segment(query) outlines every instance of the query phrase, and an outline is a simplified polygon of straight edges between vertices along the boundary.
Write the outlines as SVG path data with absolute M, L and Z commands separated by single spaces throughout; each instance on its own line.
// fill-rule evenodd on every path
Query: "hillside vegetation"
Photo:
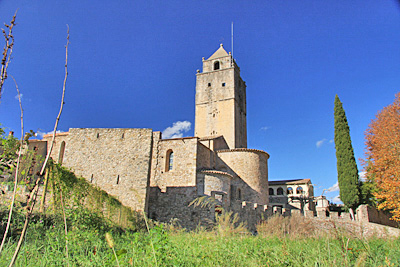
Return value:
M 187 232 L 179 228 L 177 224 L 161 225 L 151 223 L 148 231 L 144 225 L 134 229 L 117 226 L 105 217 L 82 208 L 69 215 L 71 219 L 68 222 L 68 259 L 65 253 L 66 238 L 62 218 L 55 215 L 44 217 L 37 215 L 33 218 L 16 266 L 118 266 L 178 266 L 397 266 L 400 261 L 400 239 L 365 238 L 361 235 L 356 235 L 337 227 L 331 232 L 322 232 L 312 225 L 306 218 L 300 217 L 285 218 L 276 216 L 258 226 L 258 235 L 254 236 L 242 229 L 236 231 L 234 226 L 225 222 L 208 231 L 200 228 L 192 232 Z M 19 212 L 13 219 L 13 231 L 0 258 L 0 266 L 8 266 L 15 247 L 18 231 L 23 224 L 24 216 Z M 106 233 L 110 233 L 113 238 L 114 253 L 105 237 Z M 5 211 L 1 215 L 2 225 L 6 220 Z

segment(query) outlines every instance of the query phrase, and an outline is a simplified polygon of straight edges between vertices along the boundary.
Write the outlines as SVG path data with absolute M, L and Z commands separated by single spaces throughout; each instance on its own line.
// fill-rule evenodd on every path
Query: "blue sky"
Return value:
M 398 1 L 372 1 L 368 0 L 336 1 L 206 1 L 131 1 L 8 1 L 0 0 L 0 22 L 9 22 L 16 9 L 18 10 L 13 58 L 8 72 L 15 77 L 22 93 L 26 130 L 48 132 L 52 130 L 59 108 L 63 79 L 66 36 L 66 24 L 70 25 L 69 72 L 64 110 L 59 126 L 59 130 L 66 131 L 70 128 L 97 127 L 151 128 L 160 132 L 180 121 L 184 136 L 192 136 L 194 127 L 195 72 L 202 67 L 202 57 L 208 57 L 223 43 L 226 50 L 231 51 L 231 22 L 234 22 L 234 56 L 241 69 L 241 74 L 247 85 L 247 99 L 248 147 L 266 150 L 270 154 L 269 167 L 269 180 L 304 178 L 311 178 L 318 194 L 337 183 L 335 151 L 334 147 L 333 106 L 335 94 L 339 96 L 344 106 L 349 123 L 356 159 L 364 158 L 364 132 L 378 111 L 392 102 L 400 87 L 400 6 Z M 0 106 L 0 123 L 19 133 L 19 108 L 14 84 L 9 78 L 5 84 Z M 337 196 L 338 191 L 327 193 L 329 200 Z

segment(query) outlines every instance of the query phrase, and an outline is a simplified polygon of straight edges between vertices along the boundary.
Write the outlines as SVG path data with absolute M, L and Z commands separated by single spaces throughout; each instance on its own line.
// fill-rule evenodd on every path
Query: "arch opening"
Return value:
M 166 159 L 166 168 L 165 170 L 166 172 L 171 171 L 173 170 L 174 156 L 174 152 L 172 150 L 168 150 L 167 152 Z
M 219 70 L 220 68 L 220 63 L 221 62 L 217 61 L 215 62 L 214 63 L 214 70 Z
M 282 186 L 281 188 L 280 186 L 277 190 L 277 195 L 283 195 L 284 193 Z

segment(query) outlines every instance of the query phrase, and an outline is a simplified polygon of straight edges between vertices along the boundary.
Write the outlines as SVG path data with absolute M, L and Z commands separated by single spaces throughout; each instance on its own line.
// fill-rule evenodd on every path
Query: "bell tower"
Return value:
M 230 149 L 237 148 L 247 148 L 246 104 L 246 85 L 240 76 L 240 69 L 236 64 L 231 54 L 226 52 L 221 43 L 219 49 L 208 59 L 203 59 L 203 72 L 198 71 L 196 79 L 195 136 L 200 137 L 218 136 L 223 135 Z

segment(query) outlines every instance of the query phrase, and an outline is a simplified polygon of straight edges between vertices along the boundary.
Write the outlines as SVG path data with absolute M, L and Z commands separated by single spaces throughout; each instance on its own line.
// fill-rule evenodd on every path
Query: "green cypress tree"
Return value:
M 336 153 L 338 178 L 340 193 L 340 199 L 349 210 L 354 220 L 354 209 L 360 204 L 360 193 L 358 171 L 350 136 L 350 132 L 345 112 L 342 104 L 338 96 L 336 94 L 334 105 L 334 117 L 335 137 L 334 137 Z

